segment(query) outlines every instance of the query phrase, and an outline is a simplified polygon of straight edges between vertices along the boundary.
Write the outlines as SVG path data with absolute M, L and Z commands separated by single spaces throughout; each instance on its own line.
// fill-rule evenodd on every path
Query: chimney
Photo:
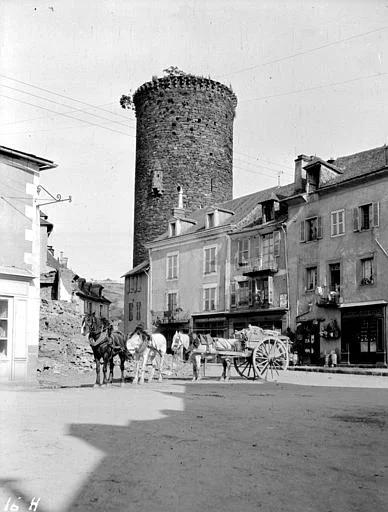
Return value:
M 331 158 L 327 160 L 327 164 L 328 163 L 332 165 L 334 164 L 335 160 L 332 156 Z
M 185 213 L 185 210 L 183 204 L 183 188 L 179 185 L 177 186 L 178 196 L 178 207 L 173 208 L 172 211 L 172 215 L 176 217 L 184 217 Z
M 295 193 L 302 193 L 306 191 L 306 172 L 302 165 L 309 162 L 313 158 L 302 154 L 295 159 L 295 170 L 294 179 Z
M 68 260 L 68 258 L 63 256 L 63 251 L 61 251 L 60 254 L 59 263 L 62 268 L 67 268 Z

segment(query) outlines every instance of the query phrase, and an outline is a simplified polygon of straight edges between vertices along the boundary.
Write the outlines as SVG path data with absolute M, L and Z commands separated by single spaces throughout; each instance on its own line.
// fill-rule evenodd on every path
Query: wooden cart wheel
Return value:
M 286 344 L 281 340 L 274 337 L 268 337 L 259 342 L 259 344 L 255 348 L 252 355 L 252 362 L 257 377 L 270 381 L 274 380 L 279 376 L 279 371 L 286 370 L 289 362 L 288 349 Z
M 235 369 L 240 376 L 244 378 L 249 380 L 253 380 L 256 378 L 256 374 L 255 369 L 253 364 L 252 353 L 245 357 L 237 357 L 233 359 Z

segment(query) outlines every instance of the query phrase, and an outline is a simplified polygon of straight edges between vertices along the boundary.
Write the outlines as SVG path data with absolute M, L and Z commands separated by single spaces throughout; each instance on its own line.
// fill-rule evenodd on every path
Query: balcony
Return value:
M 317 306 L 322 307 L 338 307 L 340 303 L 340 288 L 337 284 L 333 286 L 317 287 L 316 293 L 318 297 L 316 302 Z
M 256 257 L 254 258 L 250 258 L 239 263 L 238 265 L 238 269 L 241 270 L 243 275 L 249 276 L 268 275 L 275 274 L 278 270 L 278 265 L 276 259 L 273 257 L 266 258 Z
M 191 316 L 188 311 L 184 311 L 180 308 L 177 308 L 173 310 L 155 311 L 151 311 L 152 319 L 153 324 L 162 325 L 162 324 L 181 323 L 186 323 L 190 320 Z
M 266 299 L 262 299 L 258 294 L 253 295 L 249 292 L 249 296 L 243 295 L 240 296 L 237 292 L 236 295 L 231 295 L 231 310 L 253 310 L 270 309 L 274 305 L 270 303 Z

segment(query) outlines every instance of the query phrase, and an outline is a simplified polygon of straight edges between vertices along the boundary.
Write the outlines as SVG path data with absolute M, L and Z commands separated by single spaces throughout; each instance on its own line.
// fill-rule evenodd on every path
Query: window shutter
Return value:
M 372 211 L 373 227 L 378 227 L 379 225 L 379 204 L 377 201 L 376 203 L 372 203 Z
M 255 288 L 254 281 L 252 278 L 249 283 L 249 305 L 252 305 L 254 301 Z
M 333 212 L 332 214 L 331 212 L 331 236 L 334 236 L 338 234 L 337 231 L 337 212 Z
M 300 225 L 300 242 L 305 242 L 305 221 L 302 221 Z
M 359 208 L 357 207 L 353 209 L 353 230 L 355 231 L 359 231 L 360 229 L 360 215 Z
M 230 298 L 231 302 L 230 303 L 231 307 L 235 307 L 236 305 L 236 284 L 235 282 L 231 282 L 230 287 Z
M 280 253 L 280 231 L 275 231 L 274 234 L 274 257 L 279 257 Z
M 258 205 L 257 206 L 257 211 L 258 219 L 261 220 L 261 224 L 263 221 L 263 209 L 261 204 L 260 204 Z
M 322 216 L 318 216 L 317 219 L 317 238 L 320 239 L 323 237 Z
M 273 304 L 273 278 L 274 277 L 270 276 L 268 278 L 268 302 L 269 304 Z

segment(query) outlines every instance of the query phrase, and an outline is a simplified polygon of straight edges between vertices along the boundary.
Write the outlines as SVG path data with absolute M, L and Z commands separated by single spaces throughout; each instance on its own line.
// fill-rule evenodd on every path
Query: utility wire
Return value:
M 250 169 L 242 167 L 238 165 L 233 164 L 233 168 L 236 168 L 249 173 L 253 174 L 258 177 L 263 176 L 269 177 L 275 179 L 279 178 L 278 177 L 272 174 L 269 174 L 262 171 L 254 171 Z
M 384 76 L 388 74 L 388 72 L 381 73 L 377 73 L 372 75 L 368 75 L 347 80 L 338 82 L 332 82 L 330 83 L 292 91 L 265 96 L 258 97 L 240 100 L 239 103 L 251 101 L 256 101 L 268 99 L 285 96 L 311 91 L 328 87 L 350 83 L 358 81 L 372 78 L 376 78 Z
M 246 68 L 242 68 L 238 70 L 226 74 L 220 75 L 216 75 L 220 78 L 248 71 L 255 69 L 259 67 L 281 62 L 303 55 L 310 53 L 345 42 L 351 40 L 361 37 L 380 32 L 388 29 L 388 26 L 383 27 L 370 31 L 364 33 L 356 34 L 347 38 L 342 39 L 338 40 L 319 46 L 305 50 L 286 56 L 271 60 L 251 66 Z
M 27 122 L 35 121 L 36 120 L 47 119 L 47 116 L 40 116 L 38 117 L 25 119 L 23 120 L 14 121 L 0 124 L 0 127 L 5 126 L 22 123 Z M 75 112 L 88 112 L 88 110 L 84 109 L 80 110 L 76 109 L 72 109 L 72 110 L 67 111 L 64 113 L 69 114 Z M 110 103 L 103 104 L 106 105 L 110 105 L 114 103 L 112 102 Z
M 52 103 L 69 108 L 71 106 L 60 102 L 46 98 L 42 96 L 33 94 L 23 90 L 2 84 L 0 86 L 37 98 Z M 91 112 L 86 112 L 88 116 L 89 115 L 100 119 L 105 120 L 111 123 L 117 124 L 133 129 L 133 128 L 122 122 L 113 120 L 107 118 Z M 70 112 L 85 112 L 86 109 L 75 109 Z
M 288 164 L 281 164 L 281 163 L 266 159 L 257 157 L 254 157 L 246 153 L 241 152 L 234 150 L 234 154 L 236 154 L 244 156 L 256 161 L 256 162 L 261 161 L 265 162 L 278 166 L 282 167 L 284 170 L 284 168 L 288 168 L 287 165 Z M 292 170 L 291 167 L 290 170 Z
M 64 113 L 57 112 L 53 110 L 21 100 L 1 94 L 0 93 L 0 97 L 2 97 L 21 103 L 31 106 L 35 108 L 39 108 L 56 114 L 59 115 L 73 119 L 80 122 L 105 129 L 109 131 L 117 133 L 131 137 L 136 137 L 133 135 L 129 134 L 116 130 L 109 128 L 106 126 L 95 123 L 92 123 L 88 121 L 74 117 Z
M 235 156 L 235 159 L 239 160 L 247 165 L 257 167 L 262 167 L 269 170 L 276 172 L 282 171 L 283 172 L 290 173 L 294 173 L 292 169 L 285 166 L 278 166 L 282 168 L 278 169 L 261 164 L 258 160 L 255 162 L 245 160 L 239 156 Z
M 246 166 L 247 165 L 258 168 L 257 167 L 265 169 L 269 171 L 271 171 L 278 174 L 278 173 L 287 174 L 291 175 L 291 172 L 287 172 L 283 170 L 278 169 L 274 169 L 258 164 L 254 164 L 240 159 L 236 159 L 238 164 Z
M 91 107 L 95 109 L 100 110 L 127 120 L 128 121 L 127 117 L 119 114 L 113 113 L 108 110 L 102 108 L 80 100 L 76 99 L 72 97 L 61 94 L 29 83 L 1 74 L 0 73 L 0 77 L 34 88 L 66 99 Z

